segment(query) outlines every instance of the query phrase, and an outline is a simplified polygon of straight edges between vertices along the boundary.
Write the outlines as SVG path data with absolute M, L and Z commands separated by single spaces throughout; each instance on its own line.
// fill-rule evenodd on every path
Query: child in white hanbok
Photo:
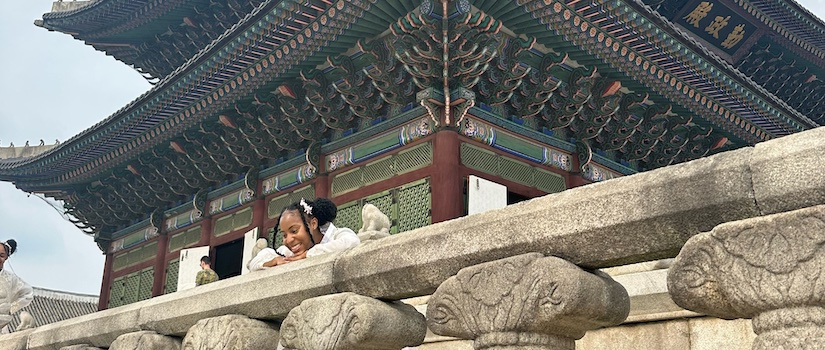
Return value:
M 5 267 L 5 262 L 16 250 L 17 244 L 15 240 L 11 239 L 0 244 L 0 328 L 4 329 L 1 333 L 8 333 L 5 328 L 12 319 L 12 315 L 16 313 L 31 303 L 33 298 L 33 292 L 31 287 L 19 277 Z

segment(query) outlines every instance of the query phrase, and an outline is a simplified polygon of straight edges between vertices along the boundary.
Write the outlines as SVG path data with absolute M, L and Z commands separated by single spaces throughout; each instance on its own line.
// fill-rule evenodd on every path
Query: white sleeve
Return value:
M 293 254 L 287 247 L 282 245 L 276 250 L 267 247 L 261 250 L 255 257 L 251 259 L 247 265 L 248 271 L 256 271 L 266 269 L 270 267 L 262 266 L 267 262 L 279 256 L 288 257 L 292 256 Z
M 251 259 L 247 265 L 247 268 L 251 271 L 264 270 L 262 269 L 268 268 L 262 265 L 278 256 L 279 256 L 274 249 L 270 248 L 264 248 L 252 259 Z
M 312 257 L 333 252 L 337 252 L 352 248 L 360 244 L 360 240 L 356 234 L 350 228 L 336 228 L 335 232 L 327 233 L 328 234 L 332 234 L 330 241 L 325 243 L 317 244 L 307 251 L 307 257 Z
M 290 249 L 284 245 L 281 245 L 276 251 L 279 256 L 288 257 L 290 257 L 294 255 Z
M 12 301 L 10 307 L 10 312 L 13 314 L 29 305 L 33 299 L 33 291 L 30 285 L 29 285 L 17 276 L 14 276 L 15 280 L 14 293 L 12 297 Z

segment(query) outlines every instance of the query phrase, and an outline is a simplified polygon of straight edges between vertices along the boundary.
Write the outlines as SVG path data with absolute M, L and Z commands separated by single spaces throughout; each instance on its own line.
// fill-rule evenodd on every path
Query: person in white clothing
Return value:
M 0 242 L 0 328 L 5 327 L 12 319 L 11 315 L 16 313 L 30 304 L 33 299 L 33 291 L 30 285 L 29 285 L 5 267 L 6 260 L 16 251 L 17 245 L 15 240 L 11 239 L 5 242 Z
M 283 245 L 276 249 L 268 248 L 263 249 L 246 265 L 250 271 L 260 270 L 314 256 L 341 251 L 357 246 L 360 242 L 358 236 L 349 228 L 338 228 L 331 223 L 337 217 L 337 207 L 331 200 L 324 198 L 319 198 L 314 201 L 307 201 L 303 199 L 284 208 L 281 213 L 278 220 L 278 226 L 283 235 Z

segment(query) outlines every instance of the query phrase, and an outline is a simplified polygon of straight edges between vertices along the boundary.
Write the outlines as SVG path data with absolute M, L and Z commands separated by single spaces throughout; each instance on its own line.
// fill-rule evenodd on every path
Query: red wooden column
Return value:
M 318 176 L 315 180 L 315 198 L 331 198 L 332 194 L 332 184 L 329 178 L 329 174 L 327 171 L 327 165 L 324 160 L 324 156 L 322 154 L 321 160 L 318 164 Z
M 266 236 L 264 232 L 264 223 L 267 215 L 266 204 L 266 198 L 260 198 L 253 203 L 253 218 L 252 227 L 258 229 L 258 238 L 265 238 Z
M 331 194 L 331 190 L 330 181 L 329 177 L 327 173 L 323 173 L 318 176 L 314 184 L 315 188 L 315 198 L 330 198 Z
M 443 130 L 436 132 L 433 143 L 433 160 L 431 176 L 432 204 L 432 222 L 436 223 L 456 218 L 464 215 L 463 179 L 461 175 L 460 148 L 460 139 L 457 132 L 450 130 Z
M 592 182 L 584 178 L 582 173 L 581 166 L 579 160 L 578 153 L 574 153 L 571 158 L 572 170 L 569 175 L 567 179 L 567 189 L 569 189 L 589 184 Z
M 152 292 L 152 297 L 162 295 L 165 284 L 165 279 L 166 271 L 165 271 L 168 252 L 168 245 L 170 238 L 168 234 L 163 234 L 158 237 L 158 250 L 156 256 L 154 267 L 154 278 Z
M 212 222 L 213 218 L 210 216 L 204 218 L 201 224 L 202 233 L 201 234 L 201 238 L 199 242 L 199 246 L 210 246 L 210 250 L 209 254 L 210 258 L 213 258 L 213 253 L 211 245 L 212 231 Z
M 325 155 L 322 154 L 320 157 L 317 171 L 318 175 L 316 179 L 314 184 L 315 188 L 315 198 L 331 198 L 331 184 L 329 174 L 326 168 L 327 165 L 325 159 Z
M 98 311 L 103 310 L 107 308 L 110 295 L 109 291 L 111 286 L 112 280 L 113 267 L 114 255 L 111 253 L 106 254 L 103 274 L 103 278 L 100 292 L 99 296 Z

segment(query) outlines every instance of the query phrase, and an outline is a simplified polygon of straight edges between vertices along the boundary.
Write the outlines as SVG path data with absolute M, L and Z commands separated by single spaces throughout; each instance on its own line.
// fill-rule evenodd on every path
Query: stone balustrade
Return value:
M 309 299 L 304 301 L 290 312 L 281 327 L 282 336 L 281 341 L 285 347 L 294 349 L 337 350 L 351 349 L 356 350 L 396 350 L 408 346 L 419 346 L 424 340 L 427 329 L 424 318 L 414 307 L 400 302 L 389 303 L 351 293 L 342 293 Z
M 475 340 L 474 349 L 568 349 L 575 350 L 575 340 L 584 337 L 585 331 L 620 324 L 628 315 L 630 306 L 628 294 L 623 287 L 604 274 L 587 272 L 564 260 L 535 253 L 530 253 L 465 268 L 442 284 L 433 295 L 427 309 L 428 327 L 437 334 Z
M 825 349 L 825 250 L 825 205 L 803 209 L 719 225 L 710 232 L 696 236 L 689 240 L 679 255 L 668 277 L 668 288 L 675 302 L 684 308 L 727 319 L 752 318 L 754 331 L 758 334 L 753 349 Z
M 182 337 L 203 320 L 232 314 L 269 324 L 283 320 L 305 300 L 345 292 L 385 301 L 430 294 L 441 288 L 450 289 L 450 278 L 461 280 L 461 269 L 535 252 L 532 265 L 551 258 L 556 271 L 569 271 L 586 289 L 572 298 L 571 303 L 593 302 L 596 297 L 605 310 L 579 310 L 558 317 L 547 314 L 536 315 L 536 321 L 569 328 L 560 333 L 544 334 L 527 329 L 502 327 L 508 318 L 491 316 L 495 327 L 482 332 L 458 331 L 451 325 L 443 333 L 476 339 L 476 346 L 494 349 L 545 349 L 549 341 L 565 345 L 591 328 L 615 324 L 626 306 L 614 284 L 594 269 L 676 256 L 687 240 L 720 224 L 825 204 L 825 127 L 670 167 L 568 190 L 496 210 L 432 225 L 375 241 L 370 241 L 348 251 L 309 259 L 112 309 L 44 326 L 24 333 L 0 337 L 0 349 L 55 349 L 82 344 L 92 347 L 109 347 L 120 335 L 147 330 L 161 335 Z M 818 325 L 820 303 L 800 304 L 786 298 L 802 292 L 776 293 L 770 307 L 745 303 L 733 305 L 728 293 L 703 289 L 709 303 L 718 302 L 723 317 L 759 317 L 757 328 L 773 332 L 788 315 L 771 311 L 805 307 L 806 320 Z M 759 250 L 760 240 L 740 239 L 737 244 Z M 674 272 L 671 293 L 679 289 L 684 277 Z M 701 312 L 711 312 L 704 303 L 683 305 Z M 769 225 L 771 218 L 750 220 L 748 225 Z M 800 249 L 791 240 L 771 247 Z M 807 348 L 825 348 L 821 338 L 811 338 L 815 345 Z M 759 288 L 786 286 L 780 279 Z M 728 248 L 722 238 L 712 249 Z M 800 278 L 813 276 L 812 270 L 805 269 Z M 710 276 L 717 271 L 694 269 Z M 448 299 L 434 296 L 440 306 Z M 531 348 L 518 345 L 524 343 L 541 344 Z M 489 293 L 500 293 L 504 282 Z M 500 313 L 501 309 L 489 308 L 488 314 Z M 393 337 L 385 332 L 371 337 Z M 428 319 L 432 326 L 437 312 Z

